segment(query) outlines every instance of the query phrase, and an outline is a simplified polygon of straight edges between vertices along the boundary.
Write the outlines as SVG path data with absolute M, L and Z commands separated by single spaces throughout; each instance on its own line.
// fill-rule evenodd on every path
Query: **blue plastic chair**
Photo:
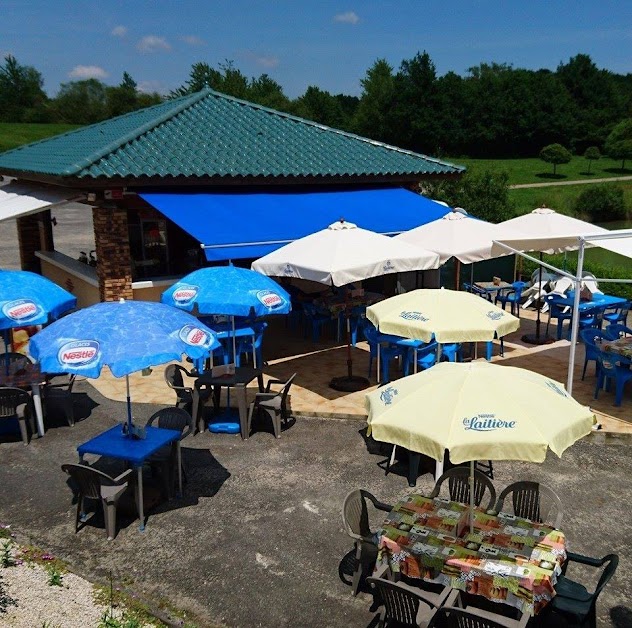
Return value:
M 441 361 L 459 362 L 463 361 L 462 347 L 461 343 L 448 343 L 442 344 L 441 351 Z
M 508 302 L 510 305 L 510 310 L 512 315 L 517 315 L 519 318 L 519 306 L 522 293 L 526 286 L 526 283 L 521 281 L 512 282 L 512 287 L 506 290 L 500 291 L 497 295 L 494 302 L 496 305 L 500 300 L 503 310 Z
M 626 326 L 622 324 L 610 324 L 605 328 L 605 332 L 606 336 L 609 340 L 616 340 L 621 337 L 624 336 L 632 335 L 632 330 Z
M 599 391 L 606 384 L 607 391 L 613 379 L 615 383 L 615 406 L 620 406 L 622 401 L 623 391 L 626 383 L 632 379 L 632 361 L 622 356 L 608 352 L 600 351 L 597 357 L 598 366 L 597 373 L 597 381 L 594 396 L 597 400 Z
M 308 327 L 311 323 L 312 333 L 312 339 L 314 343 L 319 341 L 322 328 L 331 323 L 333 319 L 327 314 L 318 311 L 318 309 L 311 303 L 303 303 L 303 309 L 305 317 L 305 338 L 307 335 Z
M 549 297 L 548 301 L 550 306 L 549 311 L 549 317 L 547 321 L 546 334 L 544 335 L 548 336 L 548 332 L 551 319 L 557 319 L 557 332 L 556 337 L 558 341 L 562 338 L 563 326 L 565 321 L 569 321 L 569 331 L 570 329 L 570 323 L 572 319 L 572 308 L 573 302 L 569 299 L 569 304 L 560 304 L 553 302 Z M 564 311 L 567 307 L 570 308 L 566 312 Z
M 580 313 L 579 322 L 579 329 L 581 330 L 587 328 L 596 328 L 601 329 L 603 320 L 603 307 L 597 306 L 586 309 Z
M 604 339 L 608 340 L 607 334 L 602 330 L 594 328 L 589 328 L 578 331 L 580 338 L 585 346 L 585 359 L 581 379 L 584 380 L 588 362 L 591 361 L 595 361 L 596 369 L 596 376 L 598 369 L 598 363 L 597 359 L 601 350 L 597 343 L 599 341 Z
M 603 320 L 610 324 L 619 324 L 626 325 L 627 321 L 627 317 L 632 305 L 632 301 L 626 301 L 623 305 L 605 308 L 603 315 Z
M 407 351 L 407 348 L 397 346 L 381 339 L 382 335 L 377 330 L 369 321 L 366 321 L 362 331 L 370 349 L 368 377 L 371 377 L 373 359 L 377 358 L 378 350 L 380 351 L 381 375 L 380 381 L 383 383 L 390 381 L 390 361 L 398 357 L 403 359 Z
M 262 368 L 263 364 L 262 351 L 262 343 L 264 332 L 268 325 L 268 322 L 258 322 L 251 325 L 255 332 L 254 343 L 252 337 L 244 337 L 239 339 L 237 346 L 236 366 L 240 367 L 240 358 L 241 354 L 245 354 L 249 359 L 252 355 L 253 349 L 253 343 L 258 368 Z
M 425 370 L 435 365 L 437 360 L 437 354 L 438 344 L 435 340 L 417 349 L 417 362 L 418 370 Z M 410 365 L 414 363 L 414 348 L 409 348 L 404 358 L 404 363 L 403 368 L 404 376 L 408 376 L 410 371 Z

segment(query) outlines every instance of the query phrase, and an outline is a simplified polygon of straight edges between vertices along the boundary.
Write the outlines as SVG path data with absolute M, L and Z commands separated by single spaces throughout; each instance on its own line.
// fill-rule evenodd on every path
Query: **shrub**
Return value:
M 591 185 L 579 195 L 575 203 L 574 209 L 576 214 L 588 216 L 593 222 L 605 222 L 623 219 L 627 218 L 627 211 L 624 200 L 624 193 L 622 188 L 618 186 L 608 185 Z
M 543 161 L 553 164 L 553 175 L 557 174 L 556 169 L 558 164 L 564 164 L 570 162 L 572 158 L 571 153 L 565 147 L 560 144 L 551 144 L 544 147 L 540 152 L 539 156 Z

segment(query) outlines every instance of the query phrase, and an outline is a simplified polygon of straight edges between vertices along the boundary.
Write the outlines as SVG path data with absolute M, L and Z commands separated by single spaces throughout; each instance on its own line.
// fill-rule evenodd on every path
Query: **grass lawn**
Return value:
M 0 123 L 0 152 L 6 151 L 16 147 L 79 128 L 79 125 L 59 124 L 39 124 L 17 123 Z
M 605 157 L 592 162 L 591 173 L 587 173 L 589 163 L 584 157 L 576 156 L 568 164 L 557 165 L 557 174 L 553 177 L 553 166 L 544 162 L 538 158 L 516 159 L 482 159 L 456 158 L 445 158 L 450 162 L 465 166 L 471 171 L 508 171 L 510 185 L 562 181 L 583 180 L 632 175 L 632 169 L 626 162 L 626 169 L 621 171 L 621 160 L 615 160 Z

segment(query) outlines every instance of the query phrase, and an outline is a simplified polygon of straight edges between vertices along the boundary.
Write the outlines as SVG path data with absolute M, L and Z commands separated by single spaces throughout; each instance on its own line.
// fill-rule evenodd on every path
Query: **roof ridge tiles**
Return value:
M 159 116 L 135 128 L 91 154 L 69 166 L 64 170 L 63 175 L 73 175 L 94 164 L 100 159 L 113 152 L 124 145 L 136 139 L 165 122 L 171 119 L 181 112 L 203 99 L 211 90 L 207 88 L 181 99 L 174 99 L 174 102 L 182 101 L 174 107 L 169 109 Z M 146 113 L 148 108 L 134 111 L 119 117 L 120 118 L 137 114 L 140 110 Z M 109 119 L 101 122 L 93 126 L 97 126 L 113 120 Z M 157 107 L 163 107 L 165 102 L 154 105 Z

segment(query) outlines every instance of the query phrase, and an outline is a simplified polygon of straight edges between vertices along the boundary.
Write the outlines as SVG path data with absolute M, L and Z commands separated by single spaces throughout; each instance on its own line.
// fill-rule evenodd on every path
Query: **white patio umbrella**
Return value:
M 540 251 L 540 261 L 543 253 L 554 254 L 579 249 L 578 240 L 569 240 L 567 236 L 581 236 L 607 234 L 607 230 L 576 218 L 558 213 L 548 207 L 540 207 L 527 214 L 499 223 L 500 227 L 514 230 L 521 233 L 523 237 L 504 237 L 498 238 L 517 251 Z M 540 336 L 540 308 L 538 308 L 536 324 L 536 335 L 523 335 L 523 341 L 535 344 L 542 344 L 551 340 Z M 496 244 L 492 248 L 493 254 L 508 249 Z M 540 272 L 543 270 L 540 264 Z
M 505 227 L 469 216 L 466 210 L 457 207 L 444 215 L 442 219 L 433 221 L 395 236 L 396 240 L 410 243 L 437 252 L 440 257 L 440 263 L 443 264 L 453 257 L 456 259 L 456 280 L 455 289 L 459 290 L 460 263 L 472 265 L 471 276 L 473 282 L 473 264 L 480 261 L 512 254 L 510 251 L 496 251 L 493 255 L 492 248 L 494 240 L 501 240 L 507 238 L 519 238 L 522 234 L 510 228 Z
M 284 277 L 300 278 L 338 287 L 345 286 L 353 282 L 392 273 L 436 269 L 439 265 L 439 256 L 435 253 L 407 243 L 396 241 L 392 238 L 358 227 L 341 219 L 327 228 L 288 244 L 253 262 L 252 269 L 266 275 Z M 345 386 L 344 391 L 351 388 L 360 389 L 368 384 L 367 380 L 353 376 L 348 311 L 347 307 L 347 323 L 348 349 L 347 354 L 348 374 L 346 378 L 333 378 L 332 386 Z

